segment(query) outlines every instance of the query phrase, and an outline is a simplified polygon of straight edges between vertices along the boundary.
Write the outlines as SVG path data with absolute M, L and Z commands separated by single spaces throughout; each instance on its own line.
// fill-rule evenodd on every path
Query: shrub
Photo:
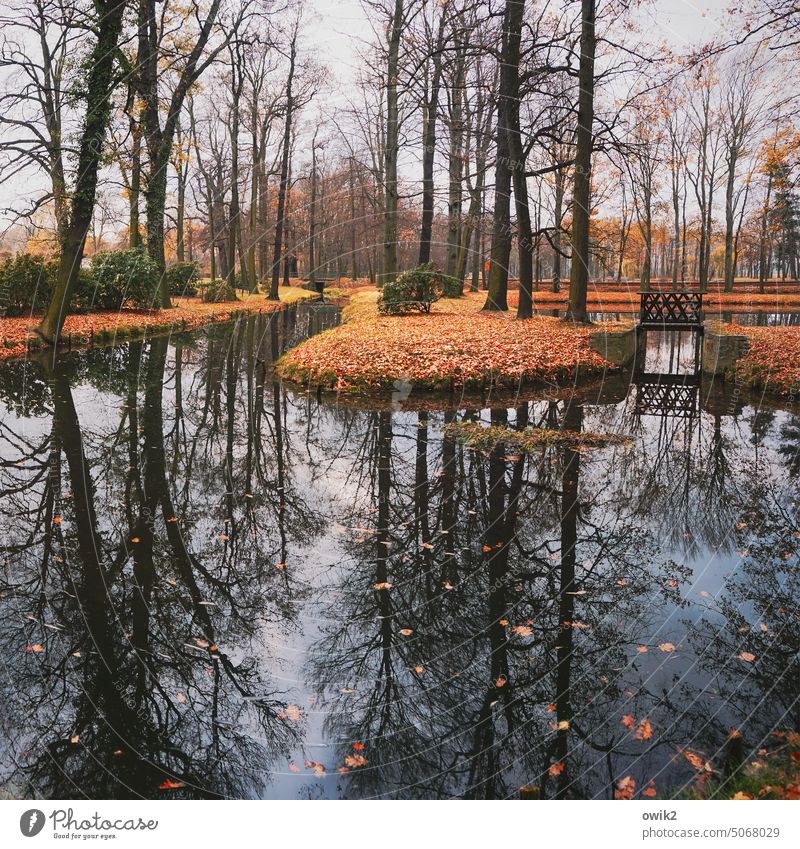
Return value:
M 462 280 L 460 280 L 456 277 L 449 276 L 444 274 L 439 274 L 442 284 L 442 298 L 457 298 L 463 296 L 464 285 Z
M 92 259 L 91 265 L 94 287 L 92 307 L 102 309 L 119 309 L 126 304 L 141 307 L 159 307 L 158 288 L 160 278 L 157 264 L 141 249 L 118 251 L 106 251 L 96 254 Z
M 166 268 L 165 272 L 170 296 L 195 296 L 197 293 L 196 281 L 197 282 L 197 262 L 178 262 Z
M 204 303 L 219 303 L 229 301 L 236 301 L 238 298 L 235 291 L 225 279 L 216 279 L 205 285 L 201 289 L 201 298 Z
M 42 310 L 47 306 L 52 288 L 53 277 L 50 265 L 43 258 L 24 253 L 0 263 L 0 310 L 9 316 L 19 316 L 30 312 L 35 308 Z
M 443 281 L 444 275 L 437 271 L 432 263 L 427 263 L 401 273 L 395 280 L 384 284 L 378 303 L 379 313 L 398 315 L 416 311 L 428 313 L 433 303 L 441 298 L 444 287 Z

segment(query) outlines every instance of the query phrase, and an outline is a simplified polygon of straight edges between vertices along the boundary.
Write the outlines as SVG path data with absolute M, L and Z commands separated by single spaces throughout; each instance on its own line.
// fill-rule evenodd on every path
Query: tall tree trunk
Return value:
M 447 0 L 444 0 L 440 14 L 438 32 L 432 60 L 433 71 L 431 76 L 429 93 L 425 105 L 423 128 L 422 172 L 422 212 L 418 261 L 420 265 L 430 261 L 431 249 L 432 228 L 434 213 L 434 180 L 433 180 L 439 93 L 441 84 L 442 64 L 442 55 L 447 15 Z
M 595 34 L 595 0 L 582 0 L 582 24 L 580 48 L 578 115 L 573 202 L 573 222 L 569 303 L 566 318 L 580 322 L 588 322 L 587 297 L 589 270 L 589 227 L 591 207 L 591 174 L 593 131 L 594 67 L 596 41 Z
M 509 100 L 508 121 L 508 143 L 510 160 L 513 164 L 513 181 L 517 226 L 517 237 L 519 272 L 519 297 L 517 319 L 527 319 L 533 316 L 532 286 L 533 281 L 532 233 L 526 172 L 526 164 L 521 135 L 519 108 L 519 69 L 522 28 L 525 0 L 507 0 L 508 48 L 506 60 L 513 83 L 513 91 Z
M 288 181 L 292 123 L 294 102 L 293 95 L 293 87 L 295 68 L 297 38 L 298 34 L 296 28 L 293 33 L 290 48 L 290 62 L 286 90 L 286 110 L 283 135 L 280 179 L 277 203 L 276 219 L 270 289 L 268 300 L 279 300 L 278 290 L 279 286 L 281 250 L 286 223 L 285 218 L 285 210 Z
M 398 270 L 397 243 L 399 196 L 397 168 L 398 164 L 399 140 L 398 84 L 399 64 L 399 52 L 401 40 L 404 9 L 404 0 L 396 0 L 389 30 L 387 74 L 386 85 L 386 135 L 384 147 L 384 210 L 383 261 L 380 284 L 394 280 Z
M 76 178 L 69 219 L 60 248 L 58 274 L 48 308 L 36 331 L 48 343 L 57 344 L 70 303 L 83 257 L 85 241 L 92 219 L 96 197 L 97 177 L 110 116 L 113 68 L 127 0 L 94 0 L 97 11 L 97 40 L 88 64 L 89 69 L 86 84 L 86 118 L 80 140 Z
M 482 309 L 503 311 L 507 310 L 508 268 L 511 249 L 510 198 L 511 184 L 510 154 L 508 144 L 508 124 L 511 105 L 510 100 L 514 96 L 516 72 L 509 67 L 508 58 L 508 19 L 510 8 L 507 3 L 504 16 L 502 53 L 497 112 L 495 180 L 495 191 L 487 300 Z

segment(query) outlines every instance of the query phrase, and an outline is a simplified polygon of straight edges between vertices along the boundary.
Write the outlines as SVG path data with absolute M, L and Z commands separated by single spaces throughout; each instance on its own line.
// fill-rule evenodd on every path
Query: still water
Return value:
M 447 397 L 415 406 L 414 398 L 353 406 L 280 386 L 271 375 L 281 349 L 336 319 L 304 308 L 182 335 L 0 367 L 0 520 L 2 524 L 0 786 L 7 795 L 67 798 L 518 798 L 521 786 L 538 785 L 542 797 L 609 798 L 620 779 L 633 777 L 637 794 L 678 794 L 708 768 L 723 773 L 732 753 L 725 741 L 733 727 L 741 733 L 746 758 L 772 742 L 771 731 L 798 728 L 800 618 L 798 612 L 800 416 L 691 379 L 655 385 L 616 378 L 587 389 L 492 401 Z M 484 453 L 469 449 L 445 427 L 468 420 L 512 428 L 533 427 L 624 435 L 628 440 L 599 449 L 559 440 L 525 455 L 500 443 Z M 664 338 L 653 361 L 679 361 L 675 341 Z

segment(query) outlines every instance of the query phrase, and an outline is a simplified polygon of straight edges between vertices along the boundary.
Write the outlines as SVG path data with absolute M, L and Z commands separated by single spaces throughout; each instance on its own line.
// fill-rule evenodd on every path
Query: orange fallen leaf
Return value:
M 551 776 L 557 776 L 561 774 L 564 770 L 565 766 L 563 762 L 559 762 L 551 765 L 548 769 L 548 774 Z
M 663 652 L 673 652 L 675 649 L 675 645 L 669 642 L 665 642 L 658 645 L 658 648 Z
M 625 776 L 617 781 L 614 793 L 615 799 L 628 800 L 632 799 L 635 792 L 635 788 L 636 784 L 635 779 L 631 776 Z
M 176 789 L 180 788 L 184 786 L 184 782 L 167 779 L 163 783 L 159 785 L 159 789 L 164 790 Z
M 743 651 L 738 654 L 737 658 L 745 662 L 751 663 L 756 660 L 756 656 L 749 652 Z
M 39 644 L 35 644 L 31 645 L 26 645 L 24 649 L 25 652 L 29 652 L 38 653 L 42 652 L 45 650 L 43 645 Z
M 631 729 L 635 724 L 635 717 L 631 715 L 623 715 L 621 722 L 626 728 Z

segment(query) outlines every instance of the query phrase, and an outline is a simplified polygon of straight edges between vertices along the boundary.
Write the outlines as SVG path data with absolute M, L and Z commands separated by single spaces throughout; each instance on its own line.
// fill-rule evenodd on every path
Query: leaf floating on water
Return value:
M 623 715 L 621 722 L 626 728 L 631 729 L 635 724 L 635 717 L 632 715 Z
M 755 798 L 751 794 L 740 790 L 730 797 L 731 800 L 752 800 Z
M 374 590 L 390 590 L 394 585 L 390 582 L 386 581 L 384 582 L 374 583 Z
M 748 663 L 752 663 L 756 660 L 756 656 L 750 652 L 742 651 L 737 656 L 737 658 L 743 661 Z
M 560 720 L 557 725 L 557 730 L 562 731 L 569 730 L 570 725 L 569 721 L 565 720 Z
M 648 653 L 649 651 L 648 647 L 646 646 L 638 646 L 637 648 L 637 652 L 641 654 Z
M 529 636 L 533 633 L 533 629 L 531 627 L 524 625 L 521 625 L 512 627 L 512 633 L 514 633 L 521 637 L 525 637 Z
M 294 773 L 298 773 L 300 772 L 300 768 L 293 762 L 289 762 L 288 767 L 289 770 Z
M 665 642 L 658 645 L 658 648 L 663 652 L 667 652 L 667 653 L 675 651 L 675 646 L 670 642 Z
M 699 772 L 711 773 L 712 769 L 711 764 L 706 760 L 697 754 L 689 750 L 683 750 L 682 753 L 686 760 L 691 764 L 693 768 Z
M 324 765 L 320 763 L 308 760 L 304 761 L 304 765 L 306 769 L 311 769 L 318 776 L 322 776 L 326 774 L 326 769 Z
M 507 682 L 506 676 L 502 675 L 495 680 L 495 686 L 498 688 L 502 688 Z
M 35 644 L 31 645 L 26 645 L 24 649 L 25 652 L 41 653 L 45 650 L 43 645 L 39 644 Z
M 178 789 L 184 786 L 184 782 L 167 779 L 160 786 L 159 784 L 159 789 L 164 790 Z
M 349 755 L 344 758 L 345 765 L 349 768 L 356 768 L 368 765 L 367 759 L 363 755 L 357 754 L 353 755 Z
M 420 665 L 416 665 L 418 666 L 415 666 L 415 672 L 421 675 L 424 671 L 424 667 Z
M 505 618 L 502 618 L 499 620 L 499 624 L 504 627 L 508 625 L 509 624 L 509 620 Z
M 295 705 L 289 705 L 286 709 L 285 714 L 288 719 L 295 722 L 300 722 L 302 717 L 301 716 L 301 712 L 299 707 Z
M 400 634 L 404 636 L 408 636 L 412 634 L 413 630 L 408 628 L 404 628 L 400 630 Z
M 356 751 L 363 751 L 365 747 L 363 743 L 359 742 L 354 742 L 352 748 Z
M 61 516 L 56 516 L 54 517 L 53 518 L 53 523 L 56 524 L 60 524 L 62 520 Z
M 77 735 L 72 735 L 70 739 L 70 743 L 75 744 L 79 743 L 79 735 L 75 734 Z
M 563 762 L 559 762 L 550 765 L 548 769 L 548 775 L 553 776 L 557 776 L 561 774 L 564 770 L 565 766 Z
M 178 692 L 176 695 L 176 700 L 180 703 L 186 703 L 187 699 L 186 695 L 182 692 Z
M 657 792 L 654 780 L 652 778 L 648 783 L 646 787 L 642 792 L 642 796 L 652 798 L 656 796 Z
M 645 741 L 652 738 L 652 727 L 650 721 L 647 719 L 643 719 L 633 733 L 634 740 Z
M 441 586 L 446 590 L 451 590 L 455 589 L 455 586 L 453 585 L 448 581 L 444 581 Z
M 634 778 L 629 775 L 617 780 L 614 793 L 615 799 L 626 800 L 630 800 L 634 797 L 636 783 Z

